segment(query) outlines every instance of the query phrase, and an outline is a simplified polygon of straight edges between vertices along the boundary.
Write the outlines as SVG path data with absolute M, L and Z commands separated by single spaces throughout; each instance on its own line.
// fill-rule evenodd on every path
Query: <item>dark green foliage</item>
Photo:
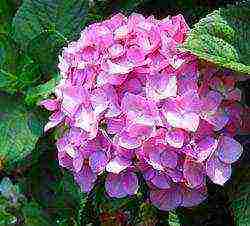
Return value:
M 23 48 L 28 46 L 29 42 L 40 35 L 45 32 L 50 32 L 54 33 L 62 38 L 67 40 L 71 40 L 79 35 L 80 30 L 84 27 L 88 11 L 88 1 L 82 0 L 77 1 L 77 0 L 72 1 L 64 0 L 24 0 L 21 6 L 18 10 L 13 20 L 13 37 Z
M 233 177 L 232 183 L 229 184 L 227 188 L 228 193 L 230 198 L 230 207 L 234 215 L 235 225 L 238 226 L 248 226 L 250 221 L 250 169 L 249 165 L 245 167 L 239 167 L 235 173 Z
M 36 112 L 28 111 L 25 107 L 21 102 L 19 98 L 14 98 L 4 94 L 0 92 L 0 157 L 2 160 L 5 168 L 10 168 L 16 163 L 24 159 L 26 156 L 32 152 L 38 139 L 42 134 L 43 129 L 43 125 L 39 117 L 36 117 Z

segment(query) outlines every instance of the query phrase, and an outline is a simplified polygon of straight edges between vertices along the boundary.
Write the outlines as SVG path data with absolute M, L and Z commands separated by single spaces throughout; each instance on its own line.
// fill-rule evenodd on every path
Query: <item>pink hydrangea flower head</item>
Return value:
M 199 204 L 207 198 L 206 177 L 210 178 L 212 182 L 222 185 L 230 179 L 232 164 L 239 159 L 243 151 L 242 147 L 233 137 L 241 127 L 241 107 L 239 103 L 241 96 L 240 90 L 235 87 L 236 81 L 232 74 L 223 73 L 209 66 L 200 69 L 196 57 L 186 52 L 182 52 L 178 48 L 185 40 L 189 32 L 189 28 L 182 15 L 173 16 L 158 20 L 152 16 L 148 17 L 134 13 L 127 17 L 119 13 L 104 21 L 92 24 L 83 30 L 78 40 L 70 43 L 63 50 L 59 58 L 58 68 L 60 72 L 61 79 L 54 92 L 55 98 L 44 100 L 39 104 L 53 113 L 43 130 L 48 131 L 54 127 L 64 126 L 64 133 L 57 143 L 59 165 L 71 171 L 83 192 L 91 192 L 99 175 L 106 172 L 105 189 L 108 196 L 118 198 L 135 195 L 139 188 L 140 182 L 139 178 L 143 177 L 149 188 L 151 202 L 158 208 L 166 211 L 174 209 L 180 206 L 191 207 Z

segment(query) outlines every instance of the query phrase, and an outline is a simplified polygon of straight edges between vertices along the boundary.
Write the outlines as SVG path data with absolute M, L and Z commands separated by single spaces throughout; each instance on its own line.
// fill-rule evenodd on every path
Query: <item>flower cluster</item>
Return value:
M 239 158 L 243 150 L 241 145 L 232 138 L 237 132 L 241 122 L 240 115 L 241 109 L 239 104 L 240 92 L 235 86 L 235 80 L 230 72 L 223 73 L 210 67 L 198 71 L 197 59 L 193 55 L 180 51 L 177 47 L 186 39 L 189 29 L 183 17 L 179 15 L 158 20 L 151 16 L 146 18 L 139 14 L 133 14 L 127 18 L 120 13 L 100 23 L 92 24 L 82 31 L 81 36 L 78 40 L 69 44 L 63 51 L 59 59 L 59 65 L 61 80 L 55 90 L 55 98 L 42 101 L 41 105 L 53 112 L 45 128 L 46 131 L 55 126 L 66 125 L 67 129 L 62 137 L 57 141 L 59 164 L 72 171 L 83 192 L 89 192 L 93 187 L 98 176 L 107 171 L 105 186 L 107 194 L 111 197 L 119 198 L 135 194 L 139 186 L 138 175 L 142 174 L 150 190 L 150 201 L 161 210 L 169 210 L 181 206 L 190 207 L 198 204 L 206 198 L 206 179 L 207 175 L 215 184 L 223 185 L 230 177 L 231 171 L 231 164 Z

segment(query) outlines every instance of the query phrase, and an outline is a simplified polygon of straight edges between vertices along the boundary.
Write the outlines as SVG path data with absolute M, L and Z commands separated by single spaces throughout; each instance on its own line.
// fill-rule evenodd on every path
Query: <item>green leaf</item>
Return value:
M 38 139 L 42 134 L 42 129 L 43 127 L 42 122 L 35 113 L 27 110 L 24 105 L 20 102 L 18 98 L 14 98 L 4 94 L 0 92 L 0 159 L 3 159 L 4 165 L 6 169 L 11 169 L 15 164 L 20 162 L 31 153 L 35 146 Z
M 238 226 L 248 226 L 250 221 L 250 167 L 243 167 L 236 169 L 236 172 L 232 179 L 233 179 L 231 184 L 229 185 L 228 194 L 230 198 L 230 206 L 234 216 L 235 225 Z
M 234 70 L 243 73 L 250 74 L 250 3 L 248 0 L 246 3 L 219 9 L 208 15 L 197 23 L 192 30 L 182 48 L 196 55 L 200 58 L 214 63 L 220 66 Z
M 28 90 L 27 94 L 25 98 L 25 102 L 29 105 L 34 105 L 41 101 L 42 100 L 47 98 L 53 93 L 54 89 L 58 83 L 59 79 L 59 75 L 56 75 L 55 78 L 53 78 L 47 82 L 43 84 L 41 84 Z
M 51 226 L 51 223 L 50 223 L 48 218 L 43 212 L 39 205 L 35 202 L 31 201 L 33 202 L 26 203 L 22 208 L 22 212 L 24 216 L 24 220 L 25 224 L 23 225 L 28 226 Z
M 178 217 L 176 213 L 171 211 L 170 213 L 169 211 L 169 226 L 180 226 L 181 225 Z
M 119 9 L 126 12 L 131 13 L 132 13 L 134 9 L 141 5 L 146 4 L 144 3 L 149 2 L 149 0 L 121 0 L 117 2 L 115 6 Z
M 10 37 L 4 34 L 0 34 L 0 91 L 4 91 L 11 94 L 19 91 L 22 92 L 29 87 L 37 83 L 40 78 L 38 67 L 32 60 L 22 53 L 19 53 L 16 46 L 13 41 Z
M 80 30 L 84 27 L 87 14 L 89 9 L 89 5 L 88 1 L 82 0 L 24 0 L 21 6 L 17 12 L 13 20 L 12 27 L 13 25 L 13 34 L 14 40 L 20 44 L 23 48 L 27 47 L 30 41 L 37 37 L 41 34 L 45 32 L 53 32 L 60 38 L 71 40 L 80 34 Z
M 13 15 L 15 11 L 16 6 L 15 5 L 16 3 L 12 0 L 1 0 L 0 3 L 0 33 L 8 33 L 11 29 L 11 20 Z
M 17 218 L 13 215 L 11 213 L 7 212 L 7 207 L 9 207 L 9 203 L 8 202 L 4 197 L 0 196 L 0 225 L 3 226 L 8 226 L 6 225 L 10 226 L 12 225 L 14 226 L 17 221 Z
M 16 78 L 15 74 L 16 72 L 16 64 L 15 64 L 17 57 L 16 58 L 17 53 L 16 49 L 14 45 L 10 40 L 8 36 L 4 34 L 0 34 L 0 90 L 9 92 L 13 92 L 16 91 L 16 82 L 15 84 Z

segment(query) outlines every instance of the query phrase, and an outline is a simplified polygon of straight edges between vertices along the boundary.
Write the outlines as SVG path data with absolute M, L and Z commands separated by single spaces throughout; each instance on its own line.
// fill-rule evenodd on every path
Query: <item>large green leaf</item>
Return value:
M 0 159 L 3 159 L 6 169 L 11 168 L 17 163 L 22 161 L 26 156 L 32 152 L 39 137 L 42 133 L 42 122 L 35 113 L 27 110 L 24 105 L 20 102 L 18 98 L 14 98 L 6 95 L 0 92 Z
M 16 41 L 21 44 L 22 47 L 27 47 L 30 41 L 45 32 L 53 32 L 60 38 L 66 39 L 70 39 L 74 38 L 78 35 L 85 24 L 86 18 L 88 11 L 89 5 L 88 1 L 84 0 L 24 0 L 21 6 L 17 12 L 13 20 L 13 36 Z
M 250 74 L 250 2 L 246 1 L 243 5 L 243 3 L 236 6 L 231 6 L 227 8 L 222 8 L 213 12 L 203 19 L 202 19 L 195 25 L 184 44 L 184 49 L 187 50 L 201 58 L 212 62 L 220 66 L 244 73 Z

